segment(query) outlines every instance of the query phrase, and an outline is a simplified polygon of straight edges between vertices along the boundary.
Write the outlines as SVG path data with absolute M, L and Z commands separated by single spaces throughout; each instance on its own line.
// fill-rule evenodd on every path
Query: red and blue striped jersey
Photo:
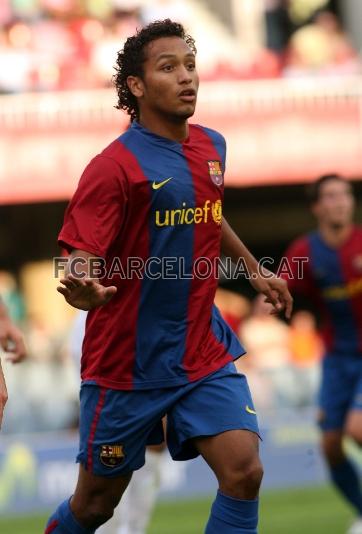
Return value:
M 223 320 L 214 304 L 214 298 L 217 285 L 217 269 L 206 272 L 220 254 L 223 187 L 226 148 L 224 139 L 218 132 L 196 125 L 189 125 L 189 137 L 181 144 L 157 135 L 134 122 L 128 130 L 92 160 L 82 175 L 77 189 L 67 209 L 58 243 L 69 250 L 80 249 L 105 259 L 109 275 L 103 285 L 117 285 L 117 292 L 107 305 L 92 310 L 88 313 L 81 365 L 82 380 L 117 389 L 140 389 L 174 386 L 197 380 L 215 371 L 245 352 L 235 335 Z M 129 276 L 130 261 L 148 266 L 151 273 Z M 162 263 L 167 258 L 168 266 Z
M 337 248 L 332 248 L 325 243 L 318 231 L 293 241 L 286 254 L 293 274 L 292 278 L 286 277 L 290 290 L 303 293 L 310 298 L 320 311 L 322 320 L 322 333 L 326 347 L 326 352 L 349 355 L 362 354 L 362 228 L 354 227 L 350 235 L 344 244 Z M 298 263 L 292 260 L 299 257 L 308 258 L 308 262 L 304 264 L 303 277 L 298 279 L 297 267 Z

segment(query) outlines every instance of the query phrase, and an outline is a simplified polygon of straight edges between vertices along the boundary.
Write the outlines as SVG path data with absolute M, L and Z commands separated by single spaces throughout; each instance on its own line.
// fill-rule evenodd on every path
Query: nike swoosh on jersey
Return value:
M 153 189 L 156 190 L 162 187 L 168 182 L 174 178 L 172 177 L 170 177 L 160 182 L 157 182 L 153 181 L 152 186 Z
M 246 405 L 245 409 L 248 413 L 256 415 L 256 411 L 255 411 L 252 409 L 247 405 Z

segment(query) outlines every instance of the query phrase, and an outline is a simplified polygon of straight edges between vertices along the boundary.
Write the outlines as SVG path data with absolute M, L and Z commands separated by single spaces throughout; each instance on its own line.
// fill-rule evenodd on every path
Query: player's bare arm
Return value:
M 2 422 L 4 409 L 7 401 L 8 399 L 7 389 L 5 379 L 2 368 L 1 363 L 1 359 L 0 362 L 0 429 Z
M 293 301 L 285 281 L 275 275 L 267 269 L 260 266 L 256 259 L 242 242 L 227 222 L 223 217 L 222 228 L 222 237 L 221 248 L 224 255 L 231 258 L 232 261 L 236 263 L 241 257 L 245 261 L 250 277 L 250 283 L 258 292 L 266 295 L 266 301 L 271 303 L 275 311 L 278 312 L 285 310 L 285 316 L 289 319 L 292 311 Z
M 6 308 L 0 298 L 0 346 L 6 354 L 6 359 L 14 363 L 19 363 L 26 357 L 26 350 L 22 334 L 18 328 L 14 325 L 9 316 Z
M 63 295 L 67 303 L 76 308 L 87 311 L 100 306 L 107 304 L 117 291 L 116 286 L 105 286 L 100 283 L 99 279 L 90 277 L 89 266 L 90 264 L 88 260 L 91 258 L 95 258 L 94 254 L 77 249 L 72 251 L 69 260 L 71 261 L 75 258 L 82 258 L 86 260 L 79 271 L 79 276 L 73 276 L 66 267 L 65 276 L 60 281 L 61 285 L 57 287 L 57 291 Z

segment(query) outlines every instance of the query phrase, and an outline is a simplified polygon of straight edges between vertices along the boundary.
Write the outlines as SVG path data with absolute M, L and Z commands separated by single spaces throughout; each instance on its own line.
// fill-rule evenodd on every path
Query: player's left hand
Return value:
M 258 272 L 253 274 L 251 278 L 251 285 L 260 293 L 264 294 L 266 298 L 265 302 L 270 303 L 273 307 L 275 313 L 279 313 L 284 310 L 285 316 L 290 320 L 293 306 L 293 299 L 288 289 L 287 282 L 266 269 L 263 269 L 262 273 Z
M 20 331 L 12 322 L 8 317 L 2 317 L 0 320 L 0 345 L 6 354 L 6 359 L 14 363 L 18 363 L 22 361 L 26 356 L 26 350 L 22 334 Z

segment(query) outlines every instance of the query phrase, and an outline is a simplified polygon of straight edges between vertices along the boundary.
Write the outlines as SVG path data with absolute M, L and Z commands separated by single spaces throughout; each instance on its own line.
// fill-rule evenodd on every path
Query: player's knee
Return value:
M 113 515 L 115 506 L 117 504 L 110 499 L 106 500 L 98 498 L 92 498 L 84 502 L 84 500 L 80 506 L 73 502 L 73 512 L 77 520 L 88 528 L 92 528 L 94 529 L 99 527 L 110 519 Z
M 228 495 L 243 499 L 252 499 L 257 497 L 263 476 L 263 467 L 258 457 L 255 460 L 247 464 L 235 465 L 226 470 L 220 482 L 220 488 Z

